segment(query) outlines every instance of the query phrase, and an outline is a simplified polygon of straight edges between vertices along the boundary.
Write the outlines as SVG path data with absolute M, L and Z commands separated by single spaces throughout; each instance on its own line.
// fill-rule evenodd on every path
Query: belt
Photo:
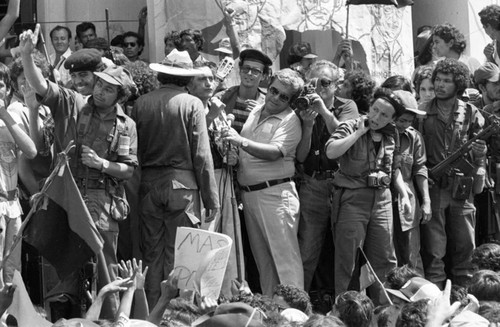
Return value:
M 258 184 L 246 186 L 240 186 L 242 190 L 249 192 L 261 190 L 269 187 L 288 182 L 292 182 L 292 178 L 284 178 L 282 179 L 278 179 L 266 181 Z
M 75 181 L 78 187 L 81 188 L 87 187 L 89 189 L 105 189 L 105 184 L 104 180 L 96 179 L 95 179 L 76 178 Z
M 325 171 L 314 171 L 311 173 L 306 172 L 307 175 L 318 180 L 333 179 L 336 171 L 334 170 L 327 170 Z

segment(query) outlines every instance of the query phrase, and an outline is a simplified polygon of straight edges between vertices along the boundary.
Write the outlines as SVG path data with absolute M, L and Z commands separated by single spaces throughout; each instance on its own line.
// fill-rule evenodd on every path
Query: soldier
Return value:
M 69 56 L 65 64 L 71 75 L 85 73 L 85 89 L 90 89 L 92 95 L 85 102 L 84 95 L 46 80 L 35 65 L 32 55 L 38 35 L 39 27 L 33 32 L 29 30 L 21 34 L 21 53 L 26 79 L 34 89 L 42 104 L 46 105 L 50 108 L 55 125 L 56 151 L 60 151 L 66 147 L 70 141 L 75 141 L 77 147 L 70 152 L 70 157 L 75 159 L 70 161 L 71 171 L 95 223 L 104 241 L 103 253 L 98 258 L 98 287 L 100 288 L 116 278 L 117 274 L 116 250 L 118 235 L 118 221 L 125 219 L 128 213 L 128 205 L 124 196 L 123 181 L 131 177 L 137 164 L 137 137 L 135 123 L 125 114 L 118 103 L 129 95 L 129 86 L 134 82 L 122 67 L 111 67 L 102 72 L 93 71 L 101 61 L 100 55 L 97 51 L 80 50 Z M 108 315 L 113 315 L 118 307 L 118 297 L 110 297 Z
M 458 169 L 451 169 L 441 177 L 432 180 L 433 184 L 430 190 L 432 217 L 428 223 L 421 226 L 422 240 L 422 256 L 426 278 L 442 288 L 447 278 L 451 277 L 453 282 L 462 285 L 467 281 L 473 272 L 470 260 L 472 252 L 475 247 L 475 239 L 474 232 L 476 220 L 473 199 L 473 193 L 471 189 L 472 176 Z M 473 135 L 481 130 L 484 120 L 475 106 L 462 102 L 458 97 L 462 95 L 469 82 L 469 72 L 466 66 L 454 59 L 448 58 L 438 62 L 432 76 L 435 89 L 435 99 L 422 104 L 418 107 L 427 113 L 423 126 L 422 132 L 427 152 L 427 166 L 431 169 L 452 154 Z M 480 140 L 472 144 L 472 156 L 474 161 L 484 159 L 487 149 L 484 141 Z M 444 256 L 449 256 L 451 276 L 446 276 Z

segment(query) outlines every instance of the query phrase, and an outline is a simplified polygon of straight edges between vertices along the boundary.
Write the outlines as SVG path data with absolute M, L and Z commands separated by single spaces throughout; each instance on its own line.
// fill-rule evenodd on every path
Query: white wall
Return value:
M 49 53 L 53 52 L 49 34 L 50 30 L 57 25 L 64 25 L 70 28 L 73 34 L 72 48 L 74 44 L 74 37 L 76 33 L 76 25 L 84 21 L 90 21 L 96 25 L 96 32 L 99 37 L 107 38 L 105 18 L 105 9 L 109 8 L 110 32 L 110 39 L 121 33 L 128 31 L 137 31 L 138 27 L 138 14 L 141 8 L 146 6 L 146 0 L 37 0 L 38 20 L 44 31 Z M 141 56 L 145 58 L 149 57 L 147 47 Z M 148 44 L 146 34 L 146 45 Z

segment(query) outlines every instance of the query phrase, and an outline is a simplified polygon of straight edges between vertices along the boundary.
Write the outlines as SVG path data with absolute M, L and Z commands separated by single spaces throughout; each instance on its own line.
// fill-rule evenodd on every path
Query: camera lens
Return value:
M 300 97 L 296 99 L 295 104 L 296 109 L 300 111 L 302 110 L 306 110 L 310 105 L 310 102 L 308 98 L 304 97 Z

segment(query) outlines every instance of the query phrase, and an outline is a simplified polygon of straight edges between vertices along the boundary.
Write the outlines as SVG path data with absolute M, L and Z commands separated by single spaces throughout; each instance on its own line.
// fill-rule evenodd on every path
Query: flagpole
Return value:
M 371 271 L 372 271 L 376 281 L 382 288 L 384 295 L 387 299 L 390 305 L 393 305 L 393 303 L 390 298 L 383 284 L 378 277 L 376 273 L 372 267 L 367 257 L 362 248 L 363 247 L 359 247 L 360 250 L 362 254 L 365 258 L 366 263 Z
M 0 266 L 0 270 L 4 269 L 6 263 L 10 257 L 16 247 L 22 239 L 22 235 L 25 228 L 34 214 L 39 208 L 40 202 L 46 199 L 44 195 L 56 175 L 60 173 L 61 168 L 65 168 L 64 167 L 68 159 L 68 154 L 72 147 L 74 147 L 72 140 L 63 152 L 59 153 L 58 156 L 59 156 L 57 164 L 49 176 L 46 180 L 40 192 L 36 193 L 33 198 L 33 203 L 31 208 L 25 219 L 22 223 L 18 232 L 14 237 L 14 241 L 10 248 L 8 252 L 3 259 Z
M 349 36 L 349 12 L 350 14 L 349 7 L 350 9 L 349 1 L 347 1 L 347 9 L 346 26 L 346 32 L 345 39 L 347 40 Z

